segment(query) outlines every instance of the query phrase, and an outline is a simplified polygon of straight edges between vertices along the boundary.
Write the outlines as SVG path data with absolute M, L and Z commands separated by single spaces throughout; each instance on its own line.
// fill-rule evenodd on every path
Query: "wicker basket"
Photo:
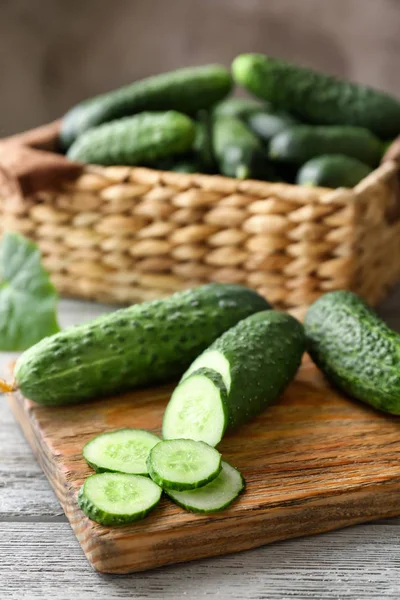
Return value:
M 302 310 L 324 292 L 336 289 L 352 289 L 373 305 L 383 298 L 388 288 L 400 278 L 400 216 L 398 166 L 394 160 L 388 160 L 353 189 L 334 190 L 255 181 L 241 181 L 217 176 L 191 175 L 156 171 L 143 168 L 83 166 L 71 163 L 62 156 L 52 153 L 57 135 L 57 123 L 2 142 L 0 154 L 0 184 L 1 228 L 6 231 L 19 231 L 37 242 L 43 252 L 44 262 L 61 294 L 118 303 L 129 303 L 161 297 L 182 289 L 212 281 L 240 283 L 256 289 L 279 308 Z

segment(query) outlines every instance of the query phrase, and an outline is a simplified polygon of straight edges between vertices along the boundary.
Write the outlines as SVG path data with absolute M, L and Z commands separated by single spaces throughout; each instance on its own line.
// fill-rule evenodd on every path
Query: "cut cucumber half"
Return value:
M 91 519 L 103 525 L 124 525 L 143 518 L 156 506 L 160 499 L 162 491 L 160 487 L 147 477 L 118 473 L 102 473 L 90 476 L 86 479 L 78 494 L 78 504 L 82 511 Z
M 151 477 L 159 486 L 176 490 L 190 490 L 204 486 L 216 478 L 221 470 L 221 455 L 217 450 L 204 442 L 187 439 L 163 440 L 152 448 L 148 460 L 148 470 Z
M 210 483 L 198 489 L 187 491 L 177 491 L 169 489 L 164 490 L 169 497 L 177 504 L 190 512 L 203 513 L 212 513 L 222 510 L 231 504 L 237 497 L 244 488 L 245 484 L 244 480 L 240 472 L 226 462 L 222 461 L 222 468 L 220 473 L 217 478 Z
M 227 426 L 227 414 L 226 405 L 227 393 L 221 375 L 213 370 L 204 368 L 194 372 L 176 387 L 166 408 L 163 421 L 163 439 L 175 439 L 182 438 L 205 442 L 211 446 L 217 445 L 221 440 Z
M 148 475 L 147 462 L 150 451 L 161 440 L 157 436 L 149 432 L 139 429 L 122 429 L 98 435 L 87 443 L 83 449 L 83 455 L 88 464 L 97 472 L 112 472 L 142 475 Z
M 231 383 L 231 365 L 225 356 L 219 350 L 207 350 L 198 357 L 194 361 L 184 374 L 182 377 L 182 381 L 185 379 L 195 371 L 201 368 L 209 368 L 219 373 L 220 374 L 228 392 L 230 391 Z

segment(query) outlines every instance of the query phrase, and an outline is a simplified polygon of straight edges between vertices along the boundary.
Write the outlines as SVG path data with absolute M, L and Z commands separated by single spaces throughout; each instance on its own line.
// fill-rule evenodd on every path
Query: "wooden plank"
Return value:
M 195 600 L 259 600 L 263 599 L 274 600 L 398 600 L 400 594 L 398 546 L 399 528 L 388 523 L 358 526 L 342 531 L 278 543 L 244 553 L 159 569 L 150 572 L 116 577 L 108 575 L 98 576 L 93 572 L 79 548 L 67 523 L 0 523 L 0 593 L 3 600 L 46 600 L 51 598 L 55 600 L 118 600 L 122 599 L 149 600 L 178 600 L 184 598 Z
M 172 563 L 243 550 L 277 540 L 335 529 L 359 522 L 400 514 L 400 424 L 398 419 L 380 414 L 365 406 L 343 398 L 327 386 L 319 372 L 309 361 L 302 368 L 299 375 L 279 403 L 235 434 L 227 435 L 220 447 L 226 459 L 242 471 L 247 481 L 247 491 L 230 509 L 215 515 L 203 516 L 188 514 L 165 499 L 146 521 L 119 528 L 102 527 L 83 516 L 76 504 L 77 490 L 90 471 L 80 455 L 83 444 L 95 434 L 125 426 L 135 426 L 159 432 L 163 412 L 171 388 L 166 387 L 130 393 L 123 396 L 75 407 L 48 408 L 36 405 L 16 395 L 11 399 L 11 406 L 51 483 L 89 560 L 98 571 L 118 573 L 137 571 Z

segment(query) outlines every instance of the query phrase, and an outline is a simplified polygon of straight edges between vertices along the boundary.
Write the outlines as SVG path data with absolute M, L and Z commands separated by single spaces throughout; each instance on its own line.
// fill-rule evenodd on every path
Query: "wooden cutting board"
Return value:
M 83 444 L 99 433 L 123 427 L 145 428 L 159 434 L 164 408 L 173 387 L 169 386 L 133 392 L 122 396 L 74 407 L 51 408 L 41 407 L 15 394 L 10 397 L 10 404 L 35 454 L 57 495 L 90 563 L 100 572 L 125 573 L 149 569 L 167 564 L 240 551 L 282 539 L 322 532 L 377 518 L 400 515 L 400 418 L 388 417 L 354 401 L 344 398 L 328 386 L 312 364 L 306 361 L 295 380 L 277 404 L 236 433 L 227 435 L 220 447 L 223 457 L 241 470 L 247 482 L 246 491 L 228 510 L 208 516 L 190 514 L 164 499 L 148 518 L 129 526 L 111 528 L 98 525 L 85 517 L 76 504 L 77 490 L 91 470 L 81 457 Z

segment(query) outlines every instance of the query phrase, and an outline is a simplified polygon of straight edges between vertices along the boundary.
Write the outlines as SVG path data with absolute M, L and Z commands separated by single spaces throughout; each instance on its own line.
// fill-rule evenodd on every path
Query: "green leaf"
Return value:
M 2 238 L 0 245 L 0 351 L 23 351 L 47 336 L 54 334 L 60 330 L 57 320 L 56 311 L 58 297 L 55 288 L 51 283 L 48 274 L 42 265 L 40 252 L 36 245 L 19 234 L 11 233 L 5 233 Z

